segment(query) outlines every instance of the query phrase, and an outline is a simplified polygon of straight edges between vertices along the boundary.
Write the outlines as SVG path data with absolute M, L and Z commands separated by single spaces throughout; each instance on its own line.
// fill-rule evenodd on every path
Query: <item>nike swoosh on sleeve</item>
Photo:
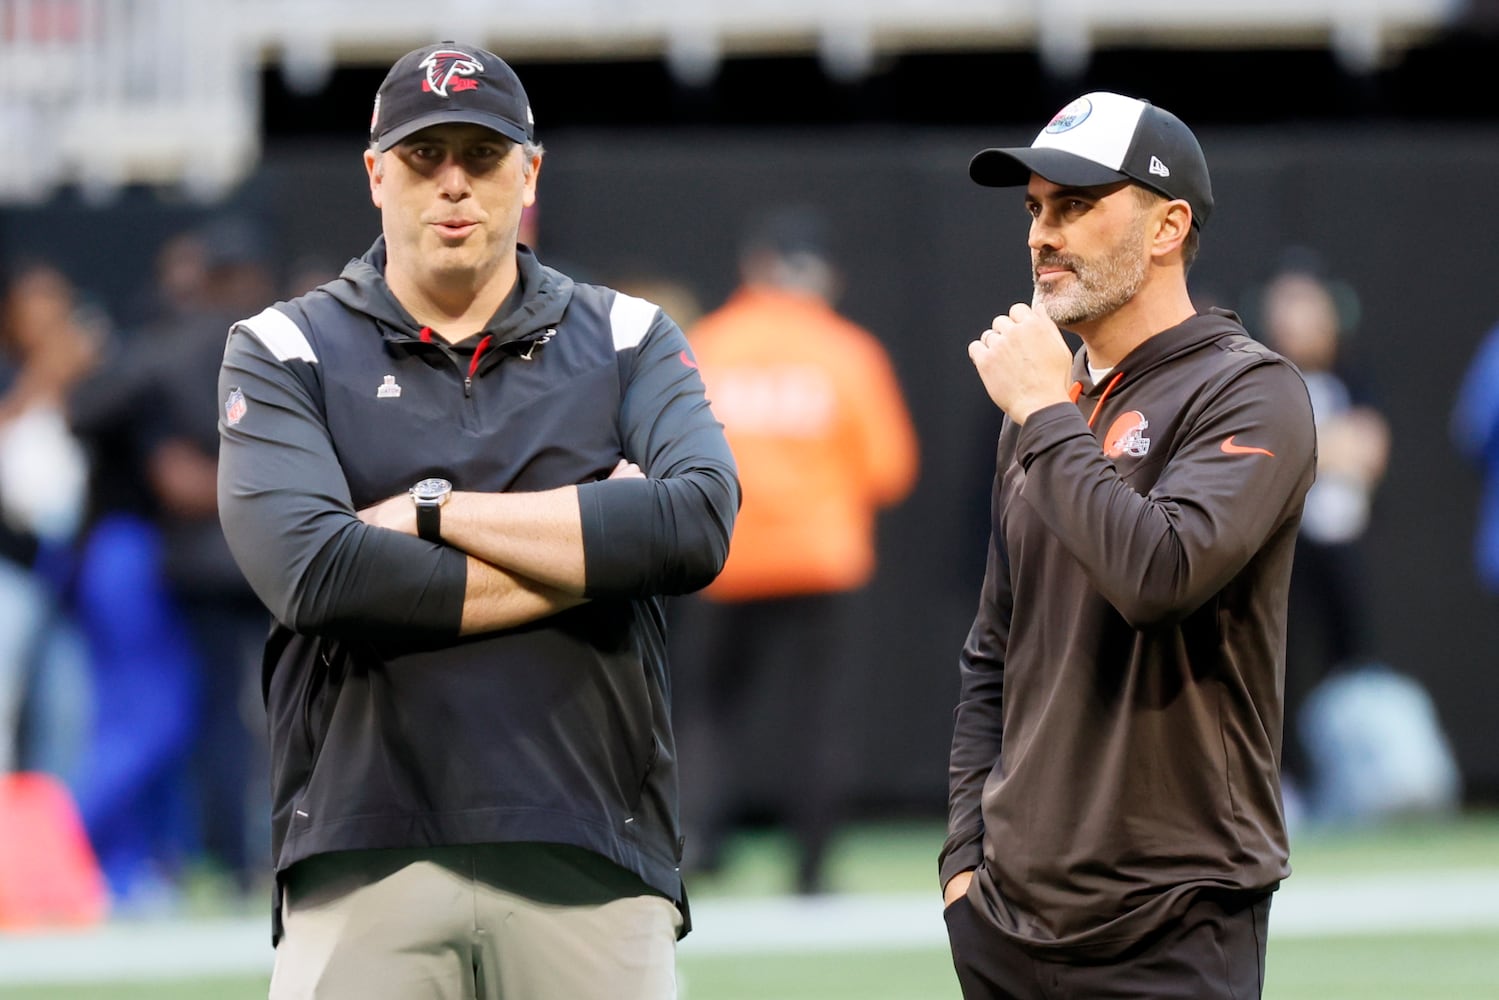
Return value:
M 1234 444 L 1235 435 L 1230 435 L 1221 444 L 1221 449 L 1224 453 L 1232 455 L 1239 455 L 1256 454 L 1274 457 L 1274 453 L 1264 448 Z

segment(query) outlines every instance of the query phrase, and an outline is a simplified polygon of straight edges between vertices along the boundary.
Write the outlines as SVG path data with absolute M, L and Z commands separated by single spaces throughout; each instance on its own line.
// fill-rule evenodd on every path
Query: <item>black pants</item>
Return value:
M 1313 690 L 1333 672 L 1371 659 L 1376 645 L 1371 638 L 1372 628 L 1363 555 L 1358 543 L 1324 544 L 1301 537 L 1297 541 L 1289 592 L 1282 773 L 1308 786 L 1317 778 L 1300 737 L 1299 720 L 1302 708 Z
M 177 597 L 191 630 L 202 671 L 200 720 L 192 755 L 198 813 L 205 854 L 232 876 L 241 892 L 251 892 L 271 871 L 269 751 L 266 746 L 266 720 L 260 694 L 259 661 L 270 619 L 261 605 L 204 591 L 196 595 L 183 589 Z
M 683 820 L 687 838 L 686 869 L 708 870 L 715 868 L 725 837 L 736 824 L 755 785 L 773 786 L 771 807 L 794 836 L 798 850 L 797 890 L 808 893 L 822 890 L 825 854 L 841 820 L 856 758 L 852 669 L 861 660 L 857 626 L 861 592 L 819 594 L 723 604 L 702 599 L 681 600 L 674 606 L 672 664 Z
M 1255 1000 L 1262 997 L 1270 896 L 1250 905 L 1226 906 L 1213 898 L 1199 898 L 1179 920 L 1156 937 L 1109 963 L 1086 964 L 1025 949 L 984 922 L 965 896 L 947 907 L 945 915 L 955 967 L 964 1000 Z

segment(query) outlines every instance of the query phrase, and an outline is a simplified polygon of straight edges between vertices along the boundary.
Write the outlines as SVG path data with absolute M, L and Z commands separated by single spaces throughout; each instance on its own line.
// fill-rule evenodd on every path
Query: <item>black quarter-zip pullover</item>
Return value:
M 531 841 L 581 846 L 610 859 L 684 906 L 662 597 L 706 586 L 723 564 L 740 495 L 734 463 L 679 328 L 655 305 L 601 286 L 577 284 L 519 249 L 520 290 L 467 351 L 436 342 L 400 306 L 385 283 L 382 240 L 334 281 L 238 323 L 230 330 L 220 377 L 220 516 L 235 559 L 274 619 L 262 670 L 272 753 L 274 861 L 278 871 L 316 853 L 339 850 Z M 467 574 L 461 551 L 361 523 L 355 512 L 436 474 L 463 491 L 535 491 L 579 485 L 588 603 L 528 625 L 478 636 L 458 636 Z M 639 465 L 648 478 L 605 480 L 621 456 Z

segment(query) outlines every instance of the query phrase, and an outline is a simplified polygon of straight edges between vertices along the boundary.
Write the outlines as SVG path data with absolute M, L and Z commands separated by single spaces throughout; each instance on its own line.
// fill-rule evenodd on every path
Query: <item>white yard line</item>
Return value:
M 881 949 L 947 945 L 939 898 L 925 895 L 875 896 L 836 896 L 819 899 L 711 900 L 694 906 L 694 931 L 681 943 L 681 953 L 698 955 Z M 1443 871 L 1398 874 L 1376 878 L 1366 876 L 1290 879 L 1277 895 L 1271 910 L 1271 938 L 1452 930 L 1499 927 L 1499 870 Z
M 0 935 L 0 984 L 88 982 L 269 974 L 272 958 L 268 917 L 113 923 L 96 928 L 64 932 L 11 933 Z M 695 956 L 941 947 L 947 944 L 940 903 L 935 893 L 887 895 L 837 895 L 817 898 L 707 899 L 693 904 L 694 930 L 680 945 L 681 955 Z M 1292 878 L 1277 895 L 1271 917 L 1271 938 L 1375 933 L 1499 928 L 1499 871 L 1488 869 L 1367 876 Z
M 1271 910 L 1271 936 L 1301 937 L 1346 934 L 1405 933 L 1423 931 L 1459 931 L 1469 928 L 1499 928 L 1499 870 L 1481 869 L 1472 871 L 1446 870 L 1395 873 L 1374 878 L 1366 874 L 1337 877 L 1327 876 L 1288 880 L 1276 897 Z

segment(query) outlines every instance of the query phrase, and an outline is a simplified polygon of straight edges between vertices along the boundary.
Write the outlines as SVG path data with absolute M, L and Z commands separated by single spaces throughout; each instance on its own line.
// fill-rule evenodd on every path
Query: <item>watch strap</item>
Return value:
M 417 501 L 415 507 L 417 532 L 420 538 L 432 542 L 441 542 L 441 504 L 436 502 L 427 502 Z

